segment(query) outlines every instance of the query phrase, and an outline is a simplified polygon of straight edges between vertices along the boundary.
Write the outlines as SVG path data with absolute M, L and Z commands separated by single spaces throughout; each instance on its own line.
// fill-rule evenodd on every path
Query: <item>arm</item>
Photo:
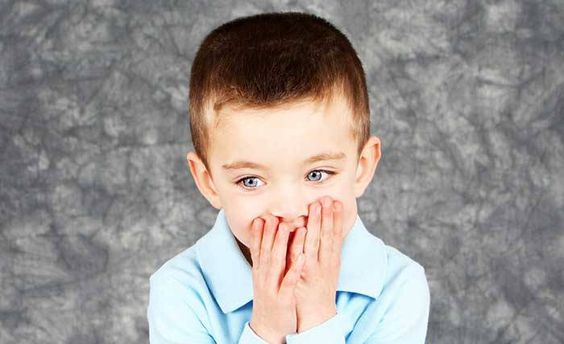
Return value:
M 198 314 L 197 307 L 190 304 L 190 290 L 177 281 L 172 278 L 160 278 L 156 279 L 150 278 L 150 287 L 149 304 L 147 310 L 147 315 L 149 326 L 149 338 L 151 344 L 178 344 L 182 343 L 205 344 L 215 344 L 214 340 L 202 323 Z
M 345 340 L 340 327 L 339 318 L 337 313 L 334 317 L 315 327 L 303 332 L 286 335 L 286 343 L 289 344 L 313 343 L 336 344 L 344 344 Z M 268 344 L 251 329 L 247 321 L 242 335 L 238 343 L 239 344 Z
M 389 295 L 389 307 L 382 319 L 366 342 L 371 343 L 385 344 L 389 343 L 400 344 L 424 344 L 426 336 L 429 315 L 430 301 L 430 294 L 424 268 L 418 265 L 408 267 L 406 277 L 401 284 L 397 287 L 397 291 L 393 295 Z
M 338 312 L 336 315 L 324 322 L 303 332 L 287 335 L 286 338 L 287 344 L 300 344 L 313 343 L 336 344 L 345 344 L 345 339 L 341 325 L 341 320 L 340 315 Z
M 270 344 L 255 333 L 250 326 L 250 321 L 247 321 L 244 326 L 244 328 L 241 336 L 238 342 L 238 344 Z

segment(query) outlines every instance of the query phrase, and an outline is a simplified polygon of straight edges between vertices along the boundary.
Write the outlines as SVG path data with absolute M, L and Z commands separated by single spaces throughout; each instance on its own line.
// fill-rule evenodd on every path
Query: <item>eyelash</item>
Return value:
M 248 179 L 257 178 L 259 177 L 250 176 L 246 176 L 248 177 L 244 177 L 235 182 L 235 184 L 241 188 L 246 191 L 252 191 L 258 188 L 254 187 L 256 188 L 250 188 L 243 186 L 242 182 Z M 321 169 L 317 169 L 309 172 L 308 175 L 312 173 L 313 172 L 324 172 L 328 174 L 329 176 L 337 174 L 335 173 L 337 172 Z M 322 181 L 318 183 L 320 184 L 324 182 L 325 181 Z

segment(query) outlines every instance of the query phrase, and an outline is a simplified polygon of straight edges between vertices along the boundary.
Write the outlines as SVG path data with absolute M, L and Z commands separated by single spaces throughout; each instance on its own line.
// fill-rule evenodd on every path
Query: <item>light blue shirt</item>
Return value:
M 240 250 L 221 209 L 212 228 L 193 245 L 167 261 L 150 277 L 150 288 L 147 314 L 149 325 L 150 343 L 157 344 L 187 343 L 192 344 L 217 343 L 266 344 L 249 326 L 253 304 L 252 269 Z M 416 344 L 425 342 L 430 304 L 430 295 L 424 268 L 418 263 L 370 233 L 358 215 L 353 227 L 344 239 L 341 256 L 341 267 L 336 296 L 337 314 L 323 323 L 304 332 L 285 335 L 288 344 L 309 343 L 373 343 Z

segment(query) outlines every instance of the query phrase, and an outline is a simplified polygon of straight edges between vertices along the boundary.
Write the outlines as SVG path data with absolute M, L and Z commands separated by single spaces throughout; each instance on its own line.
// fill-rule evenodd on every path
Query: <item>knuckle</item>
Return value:
M 276 227 L 278 224 L 278 218 L 271 215 L 268 215 L 267 217 L 267 221 L 270 228 L 276 228 Z
M 343 206 L 341 202 L 337 200 L 335 200 L 333 206 L 333 210 L 338 213 L 340 213 L 342 210 L 342 206 Z

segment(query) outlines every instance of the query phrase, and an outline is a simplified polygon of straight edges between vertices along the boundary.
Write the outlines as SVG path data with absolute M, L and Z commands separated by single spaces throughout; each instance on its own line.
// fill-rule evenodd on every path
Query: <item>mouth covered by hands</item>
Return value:
M 305 331 L 322 323 L 336 314 L 336 290 L 340 267 L 340 259 L 343 236 L 343 204 L 326 195 L 321 200 L 310 204 L 307 223 L 302 216 L 291 224 L 278 222 L 276 217 L 268 215 L 265 219 L 253 221 L 252 230 L 253 244 L 250 249 L 253 260 L 253 282 L 254 296 L 253 315 L 251 326 L 259 336 L 272 338 L 276 342 L 283 339 L 286 334 Z

